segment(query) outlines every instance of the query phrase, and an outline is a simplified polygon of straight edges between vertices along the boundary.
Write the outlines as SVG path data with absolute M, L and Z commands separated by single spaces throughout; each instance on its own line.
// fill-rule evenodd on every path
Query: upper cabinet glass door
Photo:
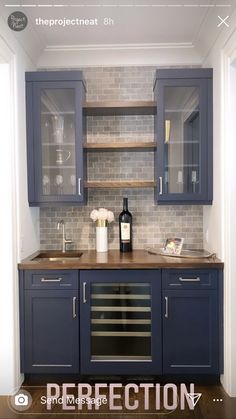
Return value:
M 27 129 L 27 151 L 28 173 L 28 194 L 30 206 L 46 206 L 52 203 L 56 205 L 63 203 L 78 205 L 86 202 L 86 194 L 84 190 L 84 183 L 86 172 L 85 156 L 83 150 L 84 137 L 86 132 L 83 114 L 83 104 L 85 100 L 85 85 L 81 71 L 42 71 L 26 73 L 26 107 Z
M 156 129 L 157 149 L 156 153 L 157 199 L 158 203 L 211 203 L 212 199 L 212 102 L 211 79 L 209 69 L 190 70 L 158 70 L 155 91 L 155 95 L 157 102 L 157 114 Z M 165 71 L 167 75 L 166 80 L 164 76 Z M 173 71 L 173 79 L 170 77 Z
M 75 111 L 75 89 L 53 89 L 41 89 L 40 97 L 41 133 L 42 155 L 42 169 L 41 186 L 43 195 L 76 195 L 76 189 L 76 143 L 75 120 L 76 116 Z
M 169 87 L 164 88 L 164 101 L 165 105 L 164 112 L 165 127 L 164 140 L 164 174 L 163 185 L 165 194 L 172 193 L 180 194 L 187 193 L 199 193 L 199 176 L 200 154 L 200 114 L 199 91 L 199 87 Z

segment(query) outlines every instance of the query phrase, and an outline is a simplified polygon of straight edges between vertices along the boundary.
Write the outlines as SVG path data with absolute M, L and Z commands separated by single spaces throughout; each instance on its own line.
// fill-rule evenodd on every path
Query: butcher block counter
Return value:
M 118 250 L 109 250 L 108 252 L 98 253 L 94 250 L 69 251 L 64 254 L 59 251 L 41 251 L 36 252 L 18 264 L 18 268 L 22 270 L 43 269 L 78 269 L 82 270 L 89 269 L 150 269 L 173 268 L 215 268 L 222 269 L 224 265 L 218 258 L 202 258 L 194 259 L 180 258 L 151 254 L 144 250 L 139 249 L 128 253 L 122 253 Z

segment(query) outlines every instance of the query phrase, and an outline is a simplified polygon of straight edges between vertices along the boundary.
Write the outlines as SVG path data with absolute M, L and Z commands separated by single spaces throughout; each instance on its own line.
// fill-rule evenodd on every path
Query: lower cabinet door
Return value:
M 89 270 L 80 272 L 80 290 L 82 297 L 80 308 L 81 328 L 81 374 L 101 374 L 105 375 L 116 374 L 162 374 L 162 365 L 161 340 L 162 336 L 161 325 L 161 276 L 158 270 Z
M 24 358 L 22 367 L 23 373 L 79 373 L 79 350 L 78 305 L 78 290 L 54 290 L 34 291 L 26 290 L 24 296 L 25 300 L 24 323 Z
M 171 291 L 163 290 L 163 374 L 183 374 L 187 373 L 192 374 L 204 373 L 209 374 L 219 374 L 219 325 L 218 296 L 217 291 L 193 290 Z

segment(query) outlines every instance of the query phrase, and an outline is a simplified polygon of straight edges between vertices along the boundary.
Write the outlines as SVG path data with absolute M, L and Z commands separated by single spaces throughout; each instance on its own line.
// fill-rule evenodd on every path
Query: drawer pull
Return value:
M 73 297 L 72 304 L 73 318 L 76 318 L 76 297 Z
M 168 297 L 165 296 L 165 318 L 168 318 Z
M 62 278 L 60 277 L 58 278 L 53 279 L 45 278 L 41 278 L 41 282 L 61 282 L 62 280 Z
M 179 280 L 182 282 L 200 282 L 200 278 L 199 277 L 193 278 L 185 278 L 179 277 Z
M 87 303 L 86 296 L 86 282 L 83 282 L 83 303 Z

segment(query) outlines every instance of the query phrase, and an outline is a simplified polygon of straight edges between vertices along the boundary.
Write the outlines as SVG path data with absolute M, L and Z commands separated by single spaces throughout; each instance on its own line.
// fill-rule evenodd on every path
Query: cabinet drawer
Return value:
M 36 270 L 34 271 L 25 271 L 25 277 L 24 288 L 27 289 L 78 289 L 78 270 L 71 270 L 67 271 L 63 270 Z
M 175 290 L 182 289 L 217 289 L 217 270 L 213 269 L 204 270 L 198 269 L 167 269 L 163 270 L 162 279 L 162 288 L 165 289 L 177 289 Z

